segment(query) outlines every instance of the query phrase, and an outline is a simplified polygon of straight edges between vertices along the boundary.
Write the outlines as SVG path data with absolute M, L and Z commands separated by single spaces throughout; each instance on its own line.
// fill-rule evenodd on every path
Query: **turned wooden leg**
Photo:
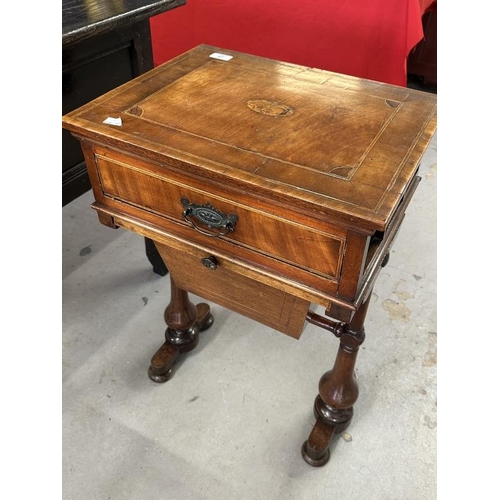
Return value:
M 150 379 L 159 383 L 167 381 L 172 375 L 172 368 L 179 355 L 190 351 L 197 346 L 199 338 L 199 332 L 208 329 L 213 323 L 213 317 L 207 304 L 201 303 L 196 306 L 190 301 L 188 293 L 177 287 L 171 277 L 171 300 L 165 311 L 165 320 L 167 327 L 165 334 L 166 341 L 153 357 L 148 372 Z
M 302 456 L 307 463 L 313 466 L 322 466 L 329 460 L 330 454 L 329 447 L 333 438 L 334 434 L 344 431 L 349 425 L 353 415 L 353 406 L 358 397 L 358 385 L 354 373 L 357 352 L 365 337 L 364 324 L 370 297 L 368 297 L 355 314 L 349 324 L 344 324 L 339 332 L 340 344 L 333 369 L 325 373 L 319 381 L 319 392 L 314 405 L 314 413 L 317 420 L 307 440 L 302 447 Z

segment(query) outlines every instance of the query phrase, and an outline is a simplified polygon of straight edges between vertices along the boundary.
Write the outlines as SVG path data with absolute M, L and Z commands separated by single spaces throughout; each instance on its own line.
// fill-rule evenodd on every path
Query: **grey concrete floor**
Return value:
M 328 499 L 373 500 L 431 500 L 436 498 L 436 441 L 437 423 L 436 400 L 436 212 L 437 140 L 435 136 L 421 163 L 421 181 L 386 266 L 378 277 L 366 324 L 367 337 L 358 357 L 357 370 L 360 392 L 351 426 L 333 444 L 331 460 L 323 468 L 312 468 L 302 460 L 300 449 L 314 423 L 312 408 L 320 376 L 332 366 L 339 341 L 326 331 L 309 324 L 298 341 L 211 303 L 216 324 L 201 334 L 199 347 L 181 359 L 172 379 L 164 384 L 154 384 L 147 375 L 150 358 L 162 343 L 165 326 L 162 313 L 169 300 L 169 278 L 154 274 L 145 254 L 143 237 L 121 229 L 113 230 L 100 224 L 90 205 L 93 200 L 90 191 L 62 209 L 63 249 L 62 312 L 63 334 L 62 426 L 63 496 L 64 500 L 221 500 Z

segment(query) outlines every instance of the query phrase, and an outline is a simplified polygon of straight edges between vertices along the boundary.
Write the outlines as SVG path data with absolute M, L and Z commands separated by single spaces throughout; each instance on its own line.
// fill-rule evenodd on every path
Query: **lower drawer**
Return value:
M 306 315 L 309 309 L 310 302 L 292 295 L 268 284 L 257 281 L 246 275 L 243 268 L 220 255 L 215 255 L 206 251 L 201 247 L 195 246 L 177 239 L 173 239 L 168 244 L 155 242 L 158 250 L 166 264 L 173 279 L 178 287 L 239 313 L 295 338 L 299 338 L 304 327 Z

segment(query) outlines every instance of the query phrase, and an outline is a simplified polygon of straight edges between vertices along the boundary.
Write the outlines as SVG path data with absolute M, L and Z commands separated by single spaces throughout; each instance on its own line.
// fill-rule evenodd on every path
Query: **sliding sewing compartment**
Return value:
M 328 296 L 334 296 L 337 290 L 345 244 L 345 232 L 340 229 L 333 229 L 322 223 L 311 224 L 311 218 L 306 218 L 301 222 L 278 215 L 275 203 L 259 201 L 252 195 L 249 205 L 243 192 L 231 188 L 230 182 L 218 185 L 209 179 L 188 175 L 171 165 L 154 163 L 99 144 L 90 144 L 90 166 L 99 180 L 95 195 L 100 201 L 93 206 L 101 213 L 110 216 L 113 224 L 138 232 L 153 239 L 173 278 L 178 286 L 295 337 L 299 337 L 311 302 L 328 304 Z

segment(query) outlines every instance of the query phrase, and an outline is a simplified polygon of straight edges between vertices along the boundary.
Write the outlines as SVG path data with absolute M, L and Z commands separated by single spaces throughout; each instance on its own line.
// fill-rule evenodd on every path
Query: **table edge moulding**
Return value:
M 93 205 L 102 224 L 135 232 L 154 242 L 170 273 L 171 299 L 165 311 L 165 342 L 152 357 L 148 372 L 152 382 L 165 382 L 172 376 L 178 356 L 196 348 L 200 332 L 212 326 L 214 318 L 207 303 L 192 304 L 190 292 L 298 339 L 309 322 L 330 332 L 341 341 L 333 368 L 322 376 L 314 405 L 315 425 L 301 449 L 304 460 L 312 466 L 322 466 L 329 460 L 331 440 L 350 424 L 359 390 L 354 371 L 357 353 L 365 338 L 364 323 L 376 277 L 388 261 L 390 252 L 420 179 L 418 172 L 420 161 L 437 128 L 436 96 L 419 91 L 241 53 L 203 44 L 63 116 L 63 127 L 80 140 L 95 198 Z

